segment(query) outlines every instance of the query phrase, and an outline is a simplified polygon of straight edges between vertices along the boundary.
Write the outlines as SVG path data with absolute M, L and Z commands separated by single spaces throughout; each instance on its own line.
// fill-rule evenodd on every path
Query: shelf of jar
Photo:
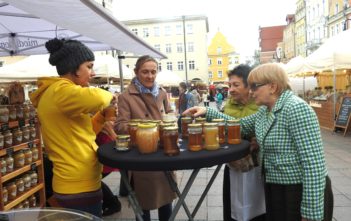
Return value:
M 0 150 L 0 157 L 4 156 L 8 153 L 9 149 L 12 149 L 12 152 L 15 152 L 22 149 L 26 149 L 27 148 L 31 146 L 29 145 L 36 143 L 34 144 L 39 144 L 39 139 L 34 139 L 34 140 L 23 143 L 6 148 Z
M 42 183 L 40 183 L 34 187 L 31 188 L 31 189 L 17 197 L 16 198 L 5 205 L 4 206 L 4 211 L 10 210 L 11 209 L 26 199 L 30 196 L 34 194 L 44 188 L 44 184 Z M 42 208 L 41 202 L 40 205 Z
M 42 164 L 42 160 L 37 160 L 37 161 L 30 164 L 24 166 L 15 170 L 14 171 L 4 175 L 1 178 L 1 183 L 3 183 L 11 179 L 16 177 L 17 176 L 21 175 L 21 174 L 31 170 L 34 166 L 34 164 L 36 168 L 37 167 Z
M 33 118 L 29 119 L 23 119 L 14 121 L 10 121 L 6 123 L 0 123 L 0 127 L 2 130 L 15 128 L 16 127 L 22 126 L 28 124 L 33 124 L 37 123 L 37 122 L 36 118 Z

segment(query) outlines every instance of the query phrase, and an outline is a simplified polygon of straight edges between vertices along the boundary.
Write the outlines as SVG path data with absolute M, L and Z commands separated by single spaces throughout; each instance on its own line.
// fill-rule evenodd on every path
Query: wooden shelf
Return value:
M 21 124 L 26 124 L 26 125 L 30 123 L 31 122 L 35 123 L 37 122 L 36 118 L 31 118 L 33 119 L 24 119 L 26 120 L 22 119 L 23 120 L 10 121 L 7 123 L 0 123 L 0 129 L 1 129 L 5 126 L 7 125 L 9 129 L 15 128 L 19 126 L 21 121 Z
M 9 210 L 18 204 L 26 199 L 30 196 L 42 189 L 44 188 L 44 184 L 42 183 L 41 183 L 36 186 L 32 188 L 23 194 L 19 196 L 15 199 L 10 202 L 4 206 L 4 210 L 6 211 Z
M 39 139 L 37 139 L 27 142 L 12 146 L 13 147 L 10 147 L 0 150 L 0 157 L 3 156 L 5 156 L 7 154 L 7 150 L 11 148 L 13 149 L 13 152 L 15 152 L 22 149 L 28 148 L 29 143 L 32 143 L 39 144 Z
M 13 171 L 13 172 L 6 174 L 5 175 L 1 177 L 1 183 L 3 183 L 15 177 L 20 175 L 21 174 L 31 170 L 33 164 L 35 163 L 35 164 L 37 167 L 43 163 L 41 162 L 43 161 L 39 160 L 35 162 L 28 165 L 23 166 L 23 167 Z

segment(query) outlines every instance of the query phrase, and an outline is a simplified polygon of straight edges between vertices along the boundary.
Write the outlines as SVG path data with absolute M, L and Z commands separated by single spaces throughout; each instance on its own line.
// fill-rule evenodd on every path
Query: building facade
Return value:
M 278 47 L 278 43 L 283 42 L 283 33 L 286 26 L 287 25 L 283 25 L 281 26 L 259 27 L 259 36 L 260 58 L 260 64 L 269 62 L 276 61 L 280 62 L 281 56 L 281 52 L 282 48 Z M 278 55 L 277 57 L 277 53 L 278 51 Z
M 306 41 L 307 36 L 306 35 L 306 13 L 305 0 L 298 0 L 296 4 L 295 19 L 295 52 L 296 56 L 300 56 L 305 57 L 307 56 Z
M 295 49 L 295 43 L 296 45 L 295 38 L 295 16 L 294 14 L 290 14 L 286 16 L 286 20 L 287 24 L 285 30 L 284 28 L 283 37 L 283 51 L 284 53 L 280 55 L 284 62 L 291 59 L 296 56 Z M 277 51 L 278 53 L 279 51 L 279 47 Z
M 329 0 L 329 14 L 328 25 L 329 37 L 335 36 L 344 30 L 348 29 L 349 23 L 347 11 L 350 6 L 349 2 L 344 0 Z
M 210 44 L 208 48 L 208 69 L 209 83 L 211 82 L 215 83 L 222 82 L 226 81 L 227 76 L 227 72 L 234 67 L 239 64 L 239 54 L 236 53 L 234 47 L 228 43 L 227 39 L 222 33 L 218 31 L 212 39 Z
M 205 82 L 208 82 L 207 48 L 208 20 L 206 16 L 198 15 L 193 15 L 189 16 L 185 16 L 166 18 L 160 18 L 124 21 L 123 22 L 129 29 L 152 46 L 167 56 L 167 59 L 162 59 L 159 63 L 159 71 L 165 70 L 169 70 L 175 73 L 184 80 L 191 80 L 195 78 L 198 78 Z M 134 68 L 136 58 L 127 58 L 122 62 L 131 68 Z

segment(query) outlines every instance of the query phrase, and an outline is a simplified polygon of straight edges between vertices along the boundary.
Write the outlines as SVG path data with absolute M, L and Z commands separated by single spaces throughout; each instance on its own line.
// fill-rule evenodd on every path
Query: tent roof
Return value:
M 136 55 L 142 55 L 147 54 L 157 58 L 163 58 L 167 57 L 158 51 L 138 37 L 116 19 L 103 7 L 92 0 L 86 0 L 82 1 L 76 0 L 52 0 L 48 1 L 36 0 L 0 0 L 0 56 L 5 56 L 19 54 L 25 55 L 42 54 L 48 53 L 44 45 L 47 40 L 55 37 L 62 38 L 70 38 L 82 41 L 90 48 L 94 51 L 116 49 L 125 52 L 130 52 Z

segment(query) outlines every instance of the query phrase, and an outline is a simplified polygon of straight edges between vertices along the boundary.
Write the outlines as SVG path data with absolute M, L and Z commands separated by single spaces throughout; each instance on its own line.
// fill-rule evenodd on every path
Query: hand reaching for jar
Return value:
M 194 106 L 196 107 L 192 107 L 186 110 L 182 113 L 182 116 L 187 116 L 198 117 L 202 115 L 205 115 L 207 111 L 206 107 Z

